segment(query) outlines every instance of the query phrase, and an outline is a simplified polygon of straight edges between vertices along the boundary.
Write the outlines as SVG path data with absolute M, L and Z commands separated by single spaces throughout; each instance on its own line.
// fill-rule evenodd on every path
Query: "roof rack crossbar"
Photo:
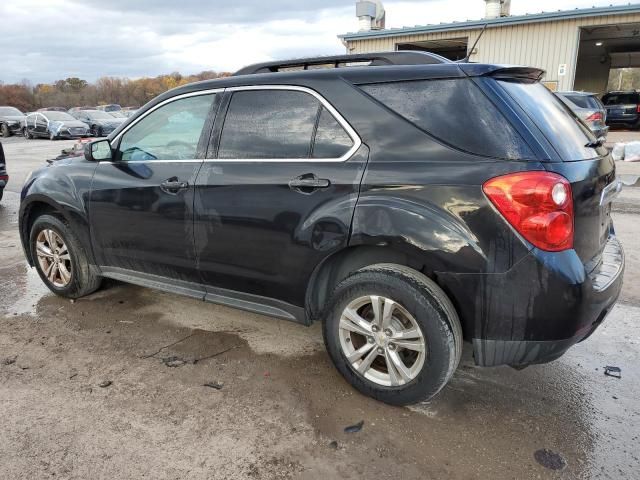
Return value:
M 247 66 L 237 71 L 233 76 L 263 73 L 271 73 L 278 72 L 284 69 L 300 68 L 304 70 L 308 70 L 310 66 L 321 65 L 329 65 L 333 64 L 333 68 L 340 68 L 341 64 L 368 62 L 370 66 L 391 65 L 418 65 L 433 64 L 452 63 L 449 59 L 433 53 L 417 51 L 396 51 L 394 52 L 385 52 L 358 54 L 318 57 L 260 63 Z

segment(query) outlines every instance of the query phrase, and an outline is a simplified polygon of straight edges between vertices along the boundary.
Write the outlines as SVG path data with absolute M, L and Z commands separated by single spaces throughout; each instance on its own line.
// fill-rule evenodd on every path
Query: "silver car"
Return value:
M 571 91 L 569 92 L 556 92 L 556 94 L 578 117 L 582 119 L 597 137 L 602 137 L 606 138 L 609 128 L 606 124 L 607 111 L 595 93 Z

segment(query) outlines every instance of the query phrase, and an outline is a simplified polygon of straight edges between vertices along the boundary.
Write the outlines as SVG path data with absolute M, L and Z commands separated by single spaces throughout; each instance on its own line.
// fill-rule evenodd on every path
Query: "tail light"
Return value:
M 640 113 L 640 105 L 637 105 L 637 110 L 636 108 L 637 113 Z
M 0 181 L 3 181 L 8 182 L 9 178 L 9 176 L 7 175 L 0 175 Z
M 603 114 L 600 112 L 595 112 L 587 117 L 586 120 L 587 121 L 595 122 L 598 121 L 603 121 Z M 640 105 L 639 108 L 640 110 Z
M 536 247 L 548 251 L 561 251 L 573 248 L 574 230 L 573 202 L 570 183 L 563 177 L 553 173 L 538 171 L 531 171 L 505 175 L 488 180 L 483 186 L 483 191 L 492 203 L 515 230 Z

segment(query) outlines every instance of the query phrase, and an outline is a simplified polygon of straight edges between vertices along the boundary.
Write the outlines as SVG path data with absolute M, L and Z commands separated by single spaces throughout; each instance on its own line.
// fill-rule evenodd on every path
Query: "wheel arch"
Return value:
M 321 318 L 325 304 L 334 287 L 352 273 L 360 269 L 374 264 L 389 263 L 401 265 L 409 267 L 434 279 L 433 274 L 418 255 L 398 250 L 388 247 L 364 245 L 360 245 L 346 248 L 334 253 L 321 262 L 314 270 L 307 287 L 306 296 L 306 309 L 308 318 L 316 320 Z
M 20 226 L 19 230 L 21 241 L 25 255 L 30 266 L 34 266 L 34 260 L 31 255 L 31 250 L 29 247 L 29 239 L 31 228 L 36 218 L 45 214 L 52 214 L 61 217 L 68 223 L 70 220 L 68 213 L 63 208 L 50 198 L 43 196 L 35 196 L 22 204 L 20 210 Z

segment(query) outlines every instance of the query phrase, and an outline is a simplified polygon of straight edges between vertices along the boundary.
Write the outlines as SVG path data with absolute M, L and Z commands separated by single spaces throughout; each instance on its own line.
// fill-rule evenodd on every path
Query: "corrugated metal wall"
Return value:
M 575 19 L 495 27 L 488 28 L 478 46 L 478 53 L 472 56 L 472 61 L 478 62 L 516 64 L 539 67 L 547 71 L 544 81 L 557 81 L 559 90 L 569 90 L 573 88 L 579 40 L 579 29 L 584 26 L 605 25 L 640 22 L 640 14 L 589 17 Z M 349 53 L 363 53 L 379 51 L 394 51 L 396 44 L 444 39 L 468 37 L 469 49 L 482 29 L 476 30 L 453 30 L 424 34 L 388 37 L 348 41 Z M 565 76 L 559 76 L 559 66 L 566 63 L 567 68 Z

